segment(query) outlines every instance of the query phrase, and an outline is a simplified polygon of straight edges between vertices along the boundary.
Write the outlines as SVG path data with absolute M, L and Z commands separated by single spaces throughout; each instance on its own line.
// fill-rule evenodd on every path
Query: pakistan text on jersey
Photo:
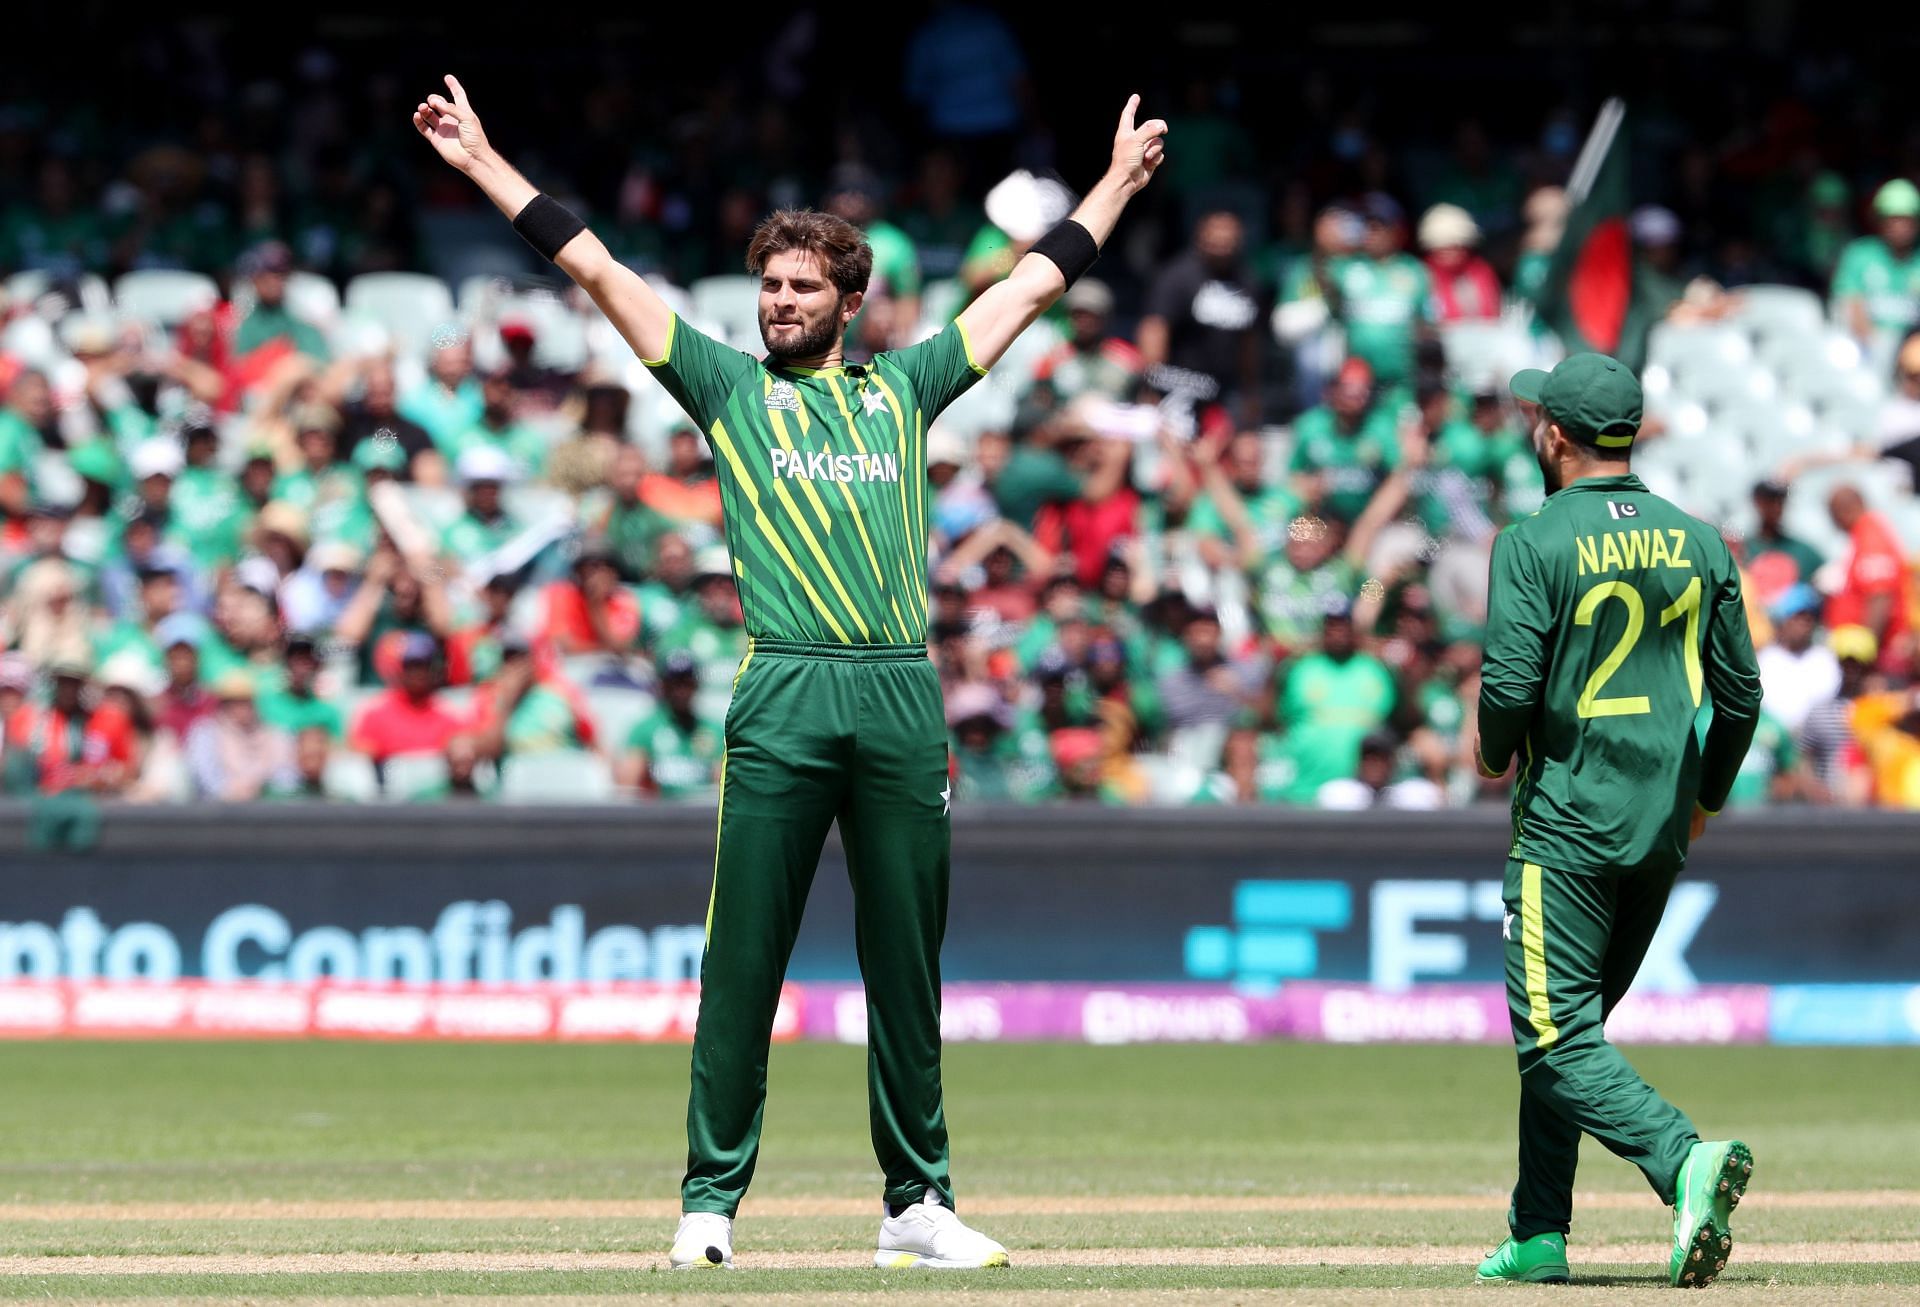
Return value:
M 776 448 L 771 451 L 771 471 L 775 477 L 834 482 L 880 482 L 897 483 L 900 479 L 899 463 L 895 454 L 886 452 L 874 453 L 836 454 L 829 451 L 788 450 Z
M 1687 532 L 1679 528 L 1642 528 L 1576 537 L 1579 575 L 1662 567 L 1677 569 L 1692 569 L 1694 563 L 1686 556 Z

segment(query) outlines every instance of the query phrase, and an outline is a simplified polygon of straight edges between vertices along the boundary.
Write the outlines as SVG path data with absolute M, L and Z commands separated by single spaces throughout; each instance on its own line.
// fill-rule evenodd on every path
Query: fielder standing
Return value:
M 950 786 L 940 683 L 927 657 L 927 429 L 1094 261 L 1126 204 L 1163 161 L 1165 122 L 1135 123 L 1136 95 L 1121 114 L 1108 172 L 1076 210 L 934 338 L 855 367 L 843 364 L 843 335 L 862 305 L 873 253 L 858 228 L 815 211 L 778 211 L 759 224 L 746 255 L 757 278 L 765 361 L 723 346 L 689 326 L 556 200 L 539 193 L 490 147 L 461 85 L 449 75 L 448 92 L 418 104 L 412 120 L 445 161 L 472 178 L 528 242 L 580 284 L 711 442 L 721 483 L 727 539 L 750 638 L 726 724 L 715 871 L 694 1048 L 682 1221 L 669 1257 L 673 1267 L 731 1266 L 733 1218 L 751 1179 L 758 1152 L 774 1006 L 827 832 L 839 820 L 855 897 L 857 947 L 868 996 L 870 1131 L 886 1183 L 876 1265 L 966 1268 L 1007 1264 L 1006 1250 L 955 1216 L 940 1074 L 939 953 L 948 903 Z
M 1724 1267 L 1732 1249 L 1728 1221 L 1753 1169 L 1750 1149 L 1740 1141 L 1702 1142 L 1689 1118 L 1650 1087 L 1605 1036 L 1603 1022 L 1627 990 L 1648 948 L 1690 845 L 1723 804 L 1753 736 L 1762 692 L 1735 563 L 1718 532 L 1649 492 L 1628 466 L 1643 411 L 1641 386 L 1628 368 L 1612 358 L 1588 352 L 1568 357 L 1551 372 L 1523 371 L 1512 380 L 1513 395 L 1536 410 L 1533 440 L 1551 495 L 1540 510 L 1502 533 L 1493 550 L 1477 746 L 1482 773 L 1497 777 L 1520 755 L 1504 894 L 1507 986 L 1521 1074 L 1519 1173 L 1509 1214 L 1510 1236 L 1479 1268 L 1480 1279 L 1565 1282 L 1574 1175 L 1582 1132 L 1638 1166 L 1676 1217 L 1669 1276 L 1674 1286 L 1705 1287 Z M 1696 726 L 1703 707 L 1712 713 L 1704 735 Z

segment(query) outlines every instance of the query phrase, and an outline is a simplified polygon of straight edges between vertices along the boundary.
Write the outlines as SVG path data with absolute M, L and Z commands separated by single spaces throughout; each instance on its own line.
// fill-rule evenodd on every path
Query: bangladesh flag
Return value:
M 1550 261 L 1533 307 L 1543 322 L 1555 331 L 1569 351 L 1591 350 L 1617 357 L 1637 372 L 1644 363 L 1647 331 L 1659 312 L 1640 291 L 1628 221 L 1631 204 L 1627 139 L 1622 101 L 1613 99 L 1604 104 L 1577 162 L 1567 189 L 1572 205 L 1562 238 Z

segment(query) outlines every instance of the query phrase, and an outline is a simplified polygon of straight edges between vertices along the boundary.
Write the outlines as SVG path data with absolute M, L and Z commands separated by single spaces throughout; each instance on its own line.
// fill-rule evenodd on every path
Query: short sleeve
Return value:
M 1857 295 L 1861 292 L 1863 280 L 1863 246 L 1857 241 L 1846 246 L 1843 250 L 1833 277 L 1831 292 L 1833 296 Z
M 932 337 L 910 347 L 876 356 L 875 365 L 885 364 L 905 376 L 918 406 L 928 424 L 987 372 L 977 364 L 963 326 L 957 318 Z
M 689 325 L 676 314 L 671 321 L 666 349 L 659 360 L 642 360 L 705 436 L 723 413 L 727 398 L 736 385 L 758 367 L 756 361 L 744 353 L 724 345 Z

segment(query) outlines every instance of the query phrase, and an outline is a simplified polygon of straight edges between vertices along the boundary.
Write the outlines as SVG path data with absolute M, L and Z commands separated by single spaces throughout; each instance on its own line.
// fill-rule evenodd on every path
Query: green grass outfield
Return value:
M 1511 1054 L 1501 1048 L 1266 1046 L 958 1046 L 948 1049 L 948 1100 L 960 1209 L 1011 1248 L 1014 1268 L 957 1278 L 859 1269 L 875 1229 L 879 1183 L 866 1132 L 863 1050 L 810 1044 L 776 1049 L 760 1173 L 737 1230 L 738 1273 L 685 1275 L 661 1271 L 684 1154 L 685 1048 L 304 1043 L 8 1043 L 0 1047 L 0 1298 L 102 1299 L 683 1296 L 809 1300 L 901 1291 L 923 1298 L 1046 1302 L 1442 1301 L 1473 1292 L 1471 1258 L 1500 1237 L 1513 1156 Z M 1739 1133 L 1758 1155 L 1754 1196 L 1736 1221 L 1737 1257 L 1714 1294 L 1746 1301 L 1913 1301 L 1920 1277 L 1920 1049 L 1639 1049 L 1636 1062 L 1713 1137 Z M 1608 1303 L 1651 1297 L 1662 1281 L 1665 1216 L 1633 1169 L 1588 1145 L 1571 1250 L 1577 1276 Z

